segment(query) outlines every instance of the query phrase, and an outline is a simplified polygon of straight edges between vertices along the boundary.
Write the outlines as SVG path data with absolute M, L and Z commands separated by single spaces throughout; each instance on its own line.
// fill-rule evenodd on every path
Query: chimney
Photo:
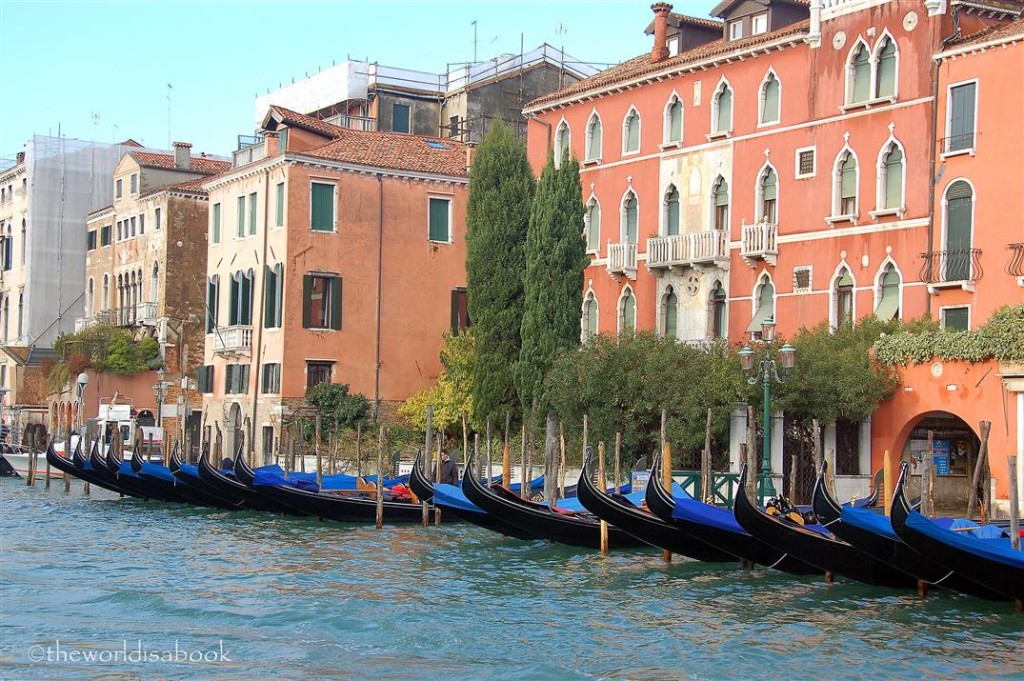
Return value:
M 657 63 L 666 59 L 669 55 L 669 51 L 667 45 L 667 29 L 668 15 L 671 11 L 673 6 L 667 3 L 655 3 L 651 7 L 655 14 L 654 25 L 654 45 L 651 54 L 651 63 Z
M 174 167 L 178 170 L 190 170 L 190 150 L 192 146 L 190 143 L 182 142 L 173 142 L 174 154 Z
M 820 47 L 821 41 L 821 14 L 823 6 L 822 0 L 810 0 L 810 22 L 809 29 L 806 41 L 812 48 L 816 48 Z
M 24 151 L 20 151 L 16 153 L 16 164 L 20 165 L 24 163 L 25 161 L 25 153 Z
M 471 168 L 475 157 L 476 151 L 475 145 L 471 144 L 467 144 L 466 149 L 466 164 L 467 172 Z

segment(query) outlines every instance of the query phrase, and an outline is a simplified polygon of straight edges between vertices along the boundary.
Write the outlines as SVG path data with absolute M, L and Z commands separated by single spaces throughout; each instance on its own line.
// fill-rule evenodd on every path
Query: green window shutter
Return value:
M 277 184 L 276 193 L 276 219 L 275 226 L 284 226 L 284 209 L 285 185 L 283 182 Z
M 951 89 L 950 116 L 950 139 L 947 147 L 948 151 L 953 151 L 972 148 L 974 144 L 975 120 L 975 103 L 976 83 L 969 83 Z
M 635 299 L 631 293 L 623 299 L 622 308 L 623 327 L 635 328 Z
M 668 141 L 673 142 L 681 141 L 682 127 L 682 104 L 677 98 L 670 107 L 669 118 L 669 132 Z
M 339 330 L 342 328 L 342 281 L 340 277 L 335 277 L 330 279 L 330 329 Z
M 457 289 L 453 289 L 451 293 L 450 322 L 450 330 L 453 335 L 457 335 L 459 332 L 459 292 Z
M 243 325 L 247 325 L 251 324 L 252 305 L 252 276 L 247 274 L 242 274 L 240 278 L 240 297 L 239 324 Z
M 774 122 L 779 120 L 779 104 L 780 86 L 778 80 L 772 75 L 765 86 L 761 123 L 765 123 Z
M 892 97 L 895 93 L 895 85 L 897 64 L 896 51 L 896 46 L 892 40 L 888 39 L 885 46 L 879 54 L 879 60 L 877 68 L 876 96 L 880 98 L 885 97 Z
M 600 159 L 602 155 L 602 139 L 603 131 L 601 121 L 595 118 L 591 126 L 590 143 L 590 152 L 588 156 L 589 160 Z
M 637 242 L 638 222 L 637 201 L 635 197 L 631 196 L 626 203 L 626 242 L 635 244 Z
M 428 237 L 430 241 L 446 242 L 450 241 L 449 226 L 449 215 L 450 201 L 446 199 L 429 198 L 429 220 Z
M 264 319 L 263 328 L 275 328 L 277 297 L 276 299 L 277 287 L 277 276 L 275 271 L 268 266 L 264 265 L 264 309 L 263 313 Z
M 215 203 L 212 208 L 212 243 L 216 244 L 221 242 L 221 203 Z
M 846 287 L 850 287 L 854 286 L 854 281 L 850 272 L 848 269 L 844 269 L 843 273 L 836 283 L 836 288 Z
M 671 292 L 666 296 L 665 303 L 665 314 L 664 333 L 665 337 L 673 339 L 677 338 L 677 309 L 678 301 L 675 293 Z
M 234 365 L 228 364 L 225 367 L 225 393 L 229 394 L 233 392 L 232 386 L 232 382 Z
M 239 312 L 239 305 L 240 273 L 231 277 L 231 282 L 229 288 L 229 311 L 228 326 L 234 326 L 239 324 L 238 318 Z
M 283 321 L 284 293 L 284 268 L 283 264 L 278 264 L 276 270 L 277 270 L 276 279 L 277 288 L 276 293 L 276 307 L 275 326 L 282 329 Z
M 715 194 L 714 198 L 716 207 L 728 207 L 729 203 L 729 189 L 728 184 L 721 176 L 715 186 Z
M 946 239 L 945 248 L 946 252 L 944 279 L 949 281 L 969 280 L 971 273 L 972 223 L 973 201 L 973 194 L 969 184 L 963 181 L 957 181 L 947 189 Z
M 257 194 L 252 192 L 249 196 L 249 210 L 250 214 L 249 219 L 249 234 L 252 235 L 256 234 L 257 210 Z
M 875 313 L 876 317 L 883 321 L 887 321 L 897 318 L 899 311 L 899 293 L 900 279 L 899 275 L 894 268 L 890 264 L 882 280 L 882 296 L 876 308 Z
M 959 307 L 957 308 L 947 308 L 942 311 L 943 321 L 942 327 L 947 330 L 959 330 L 964 331 L 969 329 L 969 308 L 965 307 Z
M 237 200 L 237 236 L 241 237 L 245 236 L 245 196 L 240 196 Z
M 758 332 L 762 331 L 762 324 L 767 320 L 774 319 L 774 288 L 772 284 L 766 282 L 761 287 L 759 298 L 759 305 L 750 323 L 747 328 L 747 332 Z
M 287 151 L 288 129 L 283 129 L 279 132 L 278 139 L 278 144 L 277 149 L 278 153 L 282 153 Z
M 718 107 L 715 132 L 726 132 L 731 130 L 732 126 L 732 92 L 727 86 L 718 94 Z
M 679 194 L 674 186 L 670 192 L 667 199 L 666 222 L 666 234 L 670 236 L 680 234 L 680 215 Z
M 766 201 L 777 199 L 777 176 L 774 170 L 769 168 L 763 177 L 762 188 L 763 199 Z
M 847 153 L 846 157 L 840 166 L 841 180 L 841 194 L 842 198 L 855 198 L 857 189 L 856 174 L 856 162 L 852 154 Z
M 334 184 L 312 183 L 311 194 L 311 229 L 315 231 L 334 231 Z
M 212 280 L 208 280 L 207 289 L 206 334 L 213 333 L 216 326 L 216 321 L 217 295 L 218 287 L 216 281 Z
M 250 369 L 250 365 L 246 364 L 244 365 L 240 365 L 241 372 L 240 385 L 240 390 L 239 392 L 244 394 L 248 392 Z
M 311 302 L 313 283 L 313 277 L 310 275 L 303 275 L 303 297 L 302 320 L 303 328 L 311 328 Z
M 601 215 L 600 206 L 596 202 L 589 207 L 588 238 L 588 250 L 597 251 L 600 249 Z
M 598 324 L 598 307 L 595 299 L 591 298 L 587 303 L 587 331 L 588 337 L 592 337 L 597 334 Z
M 854 70 L 853 78 L 854 78 L 851 103 L 862 102 L 868 100 L 870 96 L 871 74 L 871 70 L 868 51 L 866 46 L 861 45 L 858 50 L 854 58 L 853 66 Z
M 895 144 L 886 156 L 885 163 L 884 207 L 888 209 L 897 209 L 902 207 L 903 199 L 903 154 Z
M 627 120 L 626 151 L 632 152 L 639 150 L 639 137 L 640 119 L 637 113 L 633 112 Z

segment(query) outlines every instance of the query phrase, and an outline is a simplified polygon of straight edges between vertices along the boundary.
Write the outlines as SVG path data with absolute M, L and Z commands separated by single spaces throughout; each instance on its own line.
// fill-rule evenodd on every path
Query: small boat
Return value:
M 321 520 L 331 520 L 341 522 L 371 522 L 376 520 L 377 501 L 361 490 L 315 491 L 290 485 L 283 474 L 276 475 L 269 471 L 258 477 L 240 451 L 235 460 L 235 475 L 238 483 L 246 485 L 250 491 L 269 502 L 288 509 L 297 514 L 313 516 Z M 418 522 L 423 518 L 421 505 L 408 502 L 385 500 L 383 504 L 383 517 L 386 522 Z M 349 496 L 341 493 L 354 493 L 360 496 Z M 316 482 L 312 481 L 312 486 L 316 488 Z
M 585 508 L 599 518 L 606 521 L 648 544 L 697 560 L 707 562 L 736 562 L 736 557 L 699 541 L 672 524 L 666 522 L 645 509 L 639 508 L 621 493 L 610 494 L 602 493 L 594 481 L 596 461 L 592 455 L 587 455 L 576 487 L 579 500 Z
M 700 502 L 687 497 L 675 498 L 658 482 L 661 477 L 661 457 L 655 457 L 646 492 L 646 503 L 652 513 L 698 540 L 728 554 L 749 565 L 758 564 L 796 575 L 808 575 L 821 574 L 821 570 L 785 553 L 755 538 L 739 525 L 731 511 Z
M 140 447 L 134 447 L 130 464 L 131 468 L 135 475 L 155 486 L 169 486 L 178 499 L 192 505 L 225 508 L 231 508 L 216 496 L 209 494 L 197 485 L 191 484 L 173 475 L 169 467 L 162 464 L 145 460 L 142 455 Z
M 743 464 L 738 482 L 734 511 L 737 522 L 753 536 L 783 552 L 815 567 L 827 574 L 843 576 L 869 585 L 908 588 L 915 586 L 916 581 L 908 575 L 872 557 L 839 538 L 820 525 L 801 525 L 781 515 L 772 515 L 754 505 L 747 496 L 745 486 L 748 468 Z
M 958 591 L 989 600 L 1007 600 L 1004 596 L 969 580 L 918 552 L 901 540 L 894 531 L 888 517 L 876 511 L 850 506 L 843 506 L 830 494 L 825 479 L 828 462 L 823 463 L 813 491 L 813 510 L 820 524 L 842 539 L 873 558 L 907 574 L 924 584 Z
M 167 502 L 182 502 L 183 500 L 175 491 L 172 483 L 162 480 L 141 478 L 132 470 L 130 462 L 123 461 L 114 448 L 103 446 L 95 441 L 90 457 L 94 470 L 104 466 L 108 474 L 108 479 L 112 479 L 113 484 L 122 489 L 125 493 L 146 500 L 150 499 Z
M 890 519 L 893 529 L 900 539 L 926 557 L 967 578 L 1016 602 L 1018 610 L 1024 609 L 1024 552 L 1013 549 L 1010 539 L 1002 529 L 994 526 L 977 526 L 970 530 L 973 522 L 956 523 L 964 526 L 965 531 L 956 531 L 951 527 L 943 527 L 913 509 L 906 495 L 905 481 L 909 470 L 909 463 L 903 462 L 894 493 Z M 993 535 L 990 539 L 984 535 Z
M 450 515 L 495 532 L 521 540 L 536 540 L 537 536 L 522 530 L 516 526 L 506 523 L 486 512 L 468 499 L 460 487 L 441 483 L 435 483 L 427 478 L 422 466 L 423 462 L 423 454 L 417 454 L 410 476 L 409 483 L 414 494 L 423 502 L 432 502 L 435 507 L 441 509 L 443 518 Z
M 8 475 L 15 477 L 27 476 L 30 466 L 31 453 L 30 448 L 20 445 L 5 443 L 0 448 L 0 458 L 6 461 L 12 471 Z M 46 457 L 45 452 L 40 451 L 37 456 L 35 476 L 38 479 L 45 479 L 47 475 Z M 54 469 L 51 463 L 49 474 L 50 478 L 62 477 L 63 473 Z M 0 471 L 0 476 L 5 475 Z
M 197 468 L 199 477 L 205 484 L 207 490 L 213 494 L 224 503 L 232 507 L 292 515 L 304 515 L 304 513 L 270 499 L 258 493 L 240 480 L 232 473 L 226 472 L 211 464 L 209 448 L 205 446 L 198 461 Z
M 547 505 L 522 499 L 509 490 L 495 484 L 488 488 L 474 475 L 471 456 L 462 477 L 462 488 L 468 500 L 502 522 L 513 525 L 528 533 L 549 541 L 592 548 L 600 548 L 600 520 L 591 514 L 557 510 Z M 611 548 L 646 546 L 644 542 L 614 526 L 608 525 L 608 543 Z
M 68 474 L 98 487 L 123 494 L 120 490 L 92 472 L 90 465 L 82 453 L 82 444 L 79 439 L 75 444 L 71 461 L 57 452 L 52 443 L 47 447 L 46 456 L 52 468 Z

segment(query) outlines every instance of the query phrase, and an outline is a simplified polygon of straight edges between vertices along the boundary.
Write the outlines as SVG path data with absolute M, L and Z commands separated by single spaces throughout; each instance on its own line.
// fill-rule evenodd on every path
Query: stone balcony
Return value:
M 215 328 L 213 332 L 213 347 L 214 353 L 224 355 L 231 355 L 250 354 L 252 343 L 252 325 L 235 325 L 234 326 L 220 327 Z
M 741 257 L 752 267 L 756 266 L 756 261 L 761 260 L 772 265 L 776 265 L 778 253 L 778 225 L 771 223 L 762 222 L 751 225 L 742 226 Z
M 637 276 L 637 244 L 628 242 L 620 243 L 614 243 L 608 242 L 608 253 L 607 270 L 612 276 L 619 277 L 624 276 L 634 281 Z
M 703 232 L 649 238 L 647 244 L 647 265 L 650 270 L 690 267 L 701 265 L 717 265 L 724 269 L 728 267 L 728 248 L 727 235 L 724 230 L 711 230 Z

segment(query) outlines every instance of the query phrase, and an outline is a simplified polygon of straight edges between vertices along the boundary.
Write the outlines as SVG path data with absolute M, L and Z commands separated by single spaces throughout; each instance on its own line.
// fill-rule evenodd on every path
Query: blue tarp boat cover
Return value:
M 315 473 L 292 472 L 285 477 L 285 472 L 279 465 L 269 465 L 254 469 L 254 485 L 286 485 L 309 491 L 330 490 L 353 490 L 358 489 L 357 483 L 358 477 L 346 474 L 339 474 L 322 476 L 322 486 L 317 486 Z M 389 488 L 399 484 L 408 484 L 409 474 L 393 478 L 384 478 L 384 486 Z M 377 479 L 376 475 L 362 477 L 367 484 L 375 484 Z
M 176 481 L 173 475 L 167 467 L 160 464 L 156 464 L 148 462 L 143 462 L 140 473 L 146 476 L 172 482 Z
M 964 552 L 1019 569 L 1024 569 L 1024 552 L 1015 550 L 1010 543 L 1010 538 L 998 527 L 984 526 L 982 534 L 998 532 L 1000 536 L 993 538 L 971 536 L 979 531 L 963 532 L 953 532 L 952 527 L 968 527 L 974 524 L 969 521 L 953 521 L 950 529 L 944 528 L 915 511 L 911 511 L 906 522 L 907 526 L 928 537 Z

